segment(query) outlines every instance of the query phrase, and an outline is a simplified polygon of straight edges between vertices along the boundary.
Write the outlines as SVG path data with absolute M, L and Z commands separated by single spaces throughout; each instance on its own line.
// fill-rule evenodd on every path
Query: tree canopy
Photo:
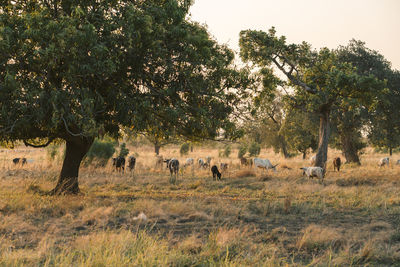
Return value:
M 79 191 L 77 176 L 80 163 L 96 136 L 107 134 L 118 137 L 120 127 L 128 127 L 137 131 L 143 131 L 157 125 L 167 131 L 172 131 L 180 135 L 201 138 L 218 136 L 221 127 L 228 137 L 234 132 L 234 125 L 229 115 L 239 101 L 237 94 L 242 86 L 246 86 L 246 75 L 233 66 L 234 53 L 212 39 L 204 27 L 189 20 L 187 16 L 191 1 L 182 0 L 106 1 L 81 1 L 63 0 L 57 1 L 2 1 L 0 7 L 0 140 L 7 143 L 22 140 L 28 145 L 44 146 L 56 139 L 66 140 L 66 156 L 57 186 L 53 193 L 75 193 Z

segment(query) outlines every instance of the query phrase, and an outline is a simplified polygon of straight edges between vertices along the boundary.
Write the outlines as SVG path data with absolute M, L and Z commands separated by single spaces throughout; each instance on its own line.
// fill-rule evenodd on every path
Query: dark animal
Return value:
M 21 163 L 23 165 L 27 163 L 27 159 L 25 158 L 15 158 L 12 160 L 15 165 L 19 163 Z
M 179 161 L 177 159 L 171 158 L 173 159 L 167 159 L 164 161 L 167 165 L 167 167 L 170 171 L 171 177 L 174 173 L 176 177 L 177 173 L 178 175 L 179 169 Z
M 130 156 L 128 160 L 128 167 L 130 170 L 130 171 L 134 170 L 136 162 L 136 158 L 134 156 Z
M 218 169 L 216 165 L 214 165 L 211 167 L 211 171 L 213 176 L 213 180 L 221 180 L 221 174 Z
M 124 172 L 125 166 L 125 158 L 120 156 L 116 157 L 118 158 L 113 158 L 113 167 L 114 165 L 117 171 L 121 171 Z
M 336 157 L 335 159 L 334 157 L 333 163 L 334 171 L 336 171 L 336 168 L 339 173 L 341 164 L 341 159 L 340 157 Z

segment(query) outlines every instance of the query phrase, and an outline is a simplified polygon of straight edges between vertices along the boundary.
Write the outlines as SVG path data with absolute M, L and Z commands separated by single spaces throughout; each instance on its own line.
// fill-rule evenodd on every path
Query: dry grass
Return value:
M 103 168 L 84 166 L 80 173 L 82 195 L 76 196 L 50 197 L 40 194 L 53 187 L 61 167 L 60 158 L 50 162 L 45 149 L 32 149 L 20 148 L 15 151 L 1 150 L 0 155 L 0 266 L 203 266 L 300 266 L 304 265 L 321 266 L 400 266 L 400 167 L 378 168 L 377 163 L 381 155 L 368 151 L 362 157 L 362 166 L 344 165 L 341 172 L 333 172 L 333 167 L 329 165 L 326 178 L 323 183 L 303 177 L 299 168 L 310 164 L 299 157 L 285 159 L 266 150 L 262 150 L 261 158 L 269 158 L 273 164 L 280 164 L 276 173 L 240 167 L 236 149 L 229 158 L 218 158 L 218 149 L 201 147 L 187 157 L 197 158 L 212 155 L 212 164 L 229 163 L 229 168 L 222 176 L 222 181 L 213 181 L 209 170 L 200 169 L 196 166 L 183 168 L 174 186 L 168 182 L 169 174 L 165 168 L 155 168 L 155 158 L 150 147 L 129 148 L 138 158 L 137 167 L 134 173 L 119 174 L 113 171 L 110 164 Z M 15 157 L 25 157 L 35 161 L 25 166 L 14 166 L 10 160 Z M 177 157 L 180 148 L 172 146 L 162 150 L 163 157 Z M 340 155 L 335 151 L 330 151 L 329 159 Z M 143 212 L 148 220 L 139 220 L 137 216 Z M 185 157 L 178 157 L 184 163 Z

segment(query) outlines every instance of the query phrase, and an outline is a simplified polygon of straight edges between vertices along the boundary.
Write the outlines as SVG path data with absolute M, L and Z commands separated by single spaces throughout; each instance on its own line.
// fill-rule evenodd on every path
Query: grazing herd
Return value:
M 222 173 L 226 172 L 228 169 L 228 163 L 219 163 L 220 171 L 216 165 L 211 166 L 212 157 L 208 156 L 204 158 L 200 158 L 197 160 L 198 168 L 211 170 L 213 180 L 221 180 Z M 271 170 L 276 173 L 276 168 L 279 164 L 273 165 L 268 159 L 254 158 L 255 159 L 240 157 L 240 166 L 253 167 L 263 169 L 266 171 Z M 178 176 L 180 165 L 179 160 L 175 158 L 165 159 L 161 156 L 156 156 L 156 168 L 162 168 L 164 162 L 165 163 L 170 172 L 171 180 L 174 175 L 173 181 L 176 181 L 176 177 Z M 303 167 L 299 168 L 303 171 L 303 175 L 309 178 L 316 178 L 323 180 L 326 173 L 326 165 L 324 168 L 318 167 Z M 124 173 L 125 171 L 126 158 L 119 156 L 111 159 L 113 167 L 117 172 Z M 332 163 L 334 172 L 338 171 L 339 173 L 342 164 L 341 157 L 335 157 Z M 134 171 L 136 164 L 136 159 L 133 155 L 128 157 L 127 167 L 132 172 Z M 11 159 L 14 165 L 20 164 L 22 166 L 34 160 L 30 159 L 28 160 L 23 157 L 21 158 L 17 158 Z M 378 161 L 378 166 L 381 167 L 389 166 L 390 161 L 390 157 L 383 157 Z M 183 167 L 185 168 L 190 166 L 195 167 L 195 158 L 187 158 Z M 316 157 L 315 155 L 310 158 L 311 165 L 315 164 Z M 400 159 L 396 161 L 396 165 L 400 165 Z M 283 169 L 286 166 L 282 166 Z M 287 167 L 286 167 L 288 169 L 292 169 Z

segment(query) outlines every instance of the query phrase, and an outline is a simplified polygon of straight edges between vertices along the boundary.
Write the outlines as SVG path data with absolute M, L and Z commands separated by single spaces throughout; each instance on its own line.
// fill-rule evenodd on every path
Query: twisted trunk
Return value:
M 86 154 L 91 146 L 95 138 L 89 137 L 90 138 L 82 137 L 71 137 L 66 140 L 66 150 L 62 168 L 56 187 L 51 191 L 51 194 L 59 195 L 64 194 L 76 194 L 80 192 L 79 188 L 78 179 L 79 169 L 81 162 L 83 158 Z

